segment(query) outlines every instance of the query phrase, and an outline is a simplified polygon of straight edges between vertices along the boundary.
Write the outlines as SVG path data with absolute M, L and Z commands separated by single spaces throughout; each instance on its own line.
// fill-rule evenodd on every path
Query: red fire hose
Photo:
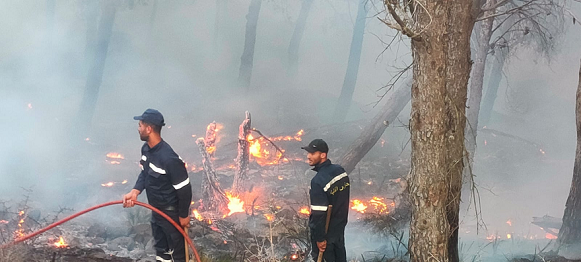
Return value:
M 103 207 L 119 204 L 123 204 L 123 201 L 112 201 L 95 206 L 74 214 L 61 220 L 54 223 L 40 230 L 19 238 L 12 242 L 0 246 L 0 250 L 1 249 L 5 248 L 34 237 L 77 217 L 84 214 Z M 168 216 L 164 213 L 151 205 L 136 201 L 134 201 L 135 204 L 149 209 L 157 213 L 163 217 L 167 220 L 183 235 L 189 246 L 193 251 L 197 262 L 201 262 L 199 255 L 192 241 L 186 234 L 180 225 L 179 225 Z

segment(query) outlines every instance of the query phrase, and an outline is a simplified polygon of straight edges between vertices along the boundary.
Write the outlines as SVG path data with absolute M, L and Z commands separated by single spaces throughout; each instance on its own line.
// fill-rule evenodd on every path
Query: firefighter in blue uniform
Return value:
M 185 164 L 182 160 L 173 150 L 170 145 L 161 138 L 161 127 L 165 125 L 163 115 L 155 109 L 148 109 L 140 116 L 133 117 L 139 121 L 139 133 L 141 140 L 145 142 L 141 149 L 141 158 L 140 163 L 142 170 L 133 189 L 123 197 L 123 207 L 133 207 L 138 195 L 145 190 L 149 204 L 162 211 L 183 227 L 188 227 L 190 222 L 189 211 L 192 196 L 191 187 Z M 154 240 L 154 246 L 156 253 L 156 261 L 165 262 L 181 262 L 186 261 L 184 239 L 177 229 L 157 213 L 153 213 L 151 220 L 152 233 Z
M 317 173 L 311 181 L 310 191 L 311 213 L 309 219 L 309 224 L 312 246 L 312 257 L 316 261 L 319 254 L 319 250 L 324 251 L 323 256 L 325 262 L 346 262 L 346 254 L 344 233 L 348 218 L 350 190 L 350 182 L 346 172 L 340 165 L 332 164 L 327 155 L 329 149 L 327 143 L 321 139 L 315 139 L 306 146 L 301 148 L 308 152 L 307 157 L 308 163 Z M 326 217 L 329 205 L 332 205 L 330 220 L 327 233 L 325 234 Z

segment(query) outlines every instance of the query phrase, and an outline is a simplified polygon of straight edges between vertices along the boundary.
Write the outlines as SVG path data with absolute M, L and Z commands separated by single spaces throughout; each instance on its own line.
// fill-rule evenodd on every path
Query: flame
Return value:
M 380 139 L 381 143 L 381 147 L 384 147 L 386 141 L 384 139 Z
M 510 226 L 512 226 L 512 221 L 510 219 L 505 222 Z
M 500 238 L 500 237 L 493 234 L 488 236 L 485 238 L 489 241 L 493 241 Z
M 18 215 L 20 216 L 24 215 L 24 211 L 22 210 L 21 212 L 20 210 Z
M 107 182 L 109 183 L 101 184 L 101 186 L 106 187 L 111 187 L 116 183 L 114 182 Z
M 59 241 L 55 243 L 54 244 L 55 247 L 60 248 L 64 248 L 68 246 L 68 245 L 64 240 L 62 236 L 60 238 L 59 236 Z
M 272 222 L 274 219 L 274 215 L 272 214 L 264 214 L 265 218 L 270 222 Z
M 32 109 L 32 104 L 30 103 L 28 103 L 27 106 L 29 109 Z
M 372 181 L 367 182 L 368 185 L 372 185 L 373 184 Z
M 0 224 L 7 224 L 10 222 L 5 220 L 0 220 Z
M 124 156 L 118 153 L 112 152 L 111 152 L 106 155 L 108 158 L 117 159 L 125 159 Z
M 283 180 L 283 177 L 279 175 L 278 178 L 279 180 Z
M 553 240 L 558 238 L 557 236 L 550 233 L 546 233 L 545 236 L 546 240 L 547 239 Z
M 233 214 L 234 213 L 243 212 L 245 211 L 243 207 L 244 205 L 244 201 L 241 201 L 239 197 L 235 197 L 230 194 L 232 193 L 227 192 L 226 195 L 229 200 L 228 204 L 228 208 L 229 212 L 227 215 L 224 216 L 229 216 Z
M 356 212 L 365 213 L 366 208 L 368 207 L 359 200 L 356 199 L 351 201 L 353 204 L 354 205 L 350 208 L 352 209 L 358 211 Z
M 207 225 L 212 225 L 212 220 L 210 219 L 208 219 L 207 223 L 209 224 Z
M 254 160 L 261 166 L 263 166 L 279 164 L 281 160 L 284 162 L 290 161 L 286 158 L 282 158 L 283 152 L 278 150 L 267 140 L 263 137 L 255 138 L 252 134 L 248 134 L 247 140 L 249 143 L 249 151 Z M 270 138 L 271 141 L 302 141 L 302 135 L 304 134 L 304 130 L 299 130 L 295 135 L 291 136 L 283 136 Z
M 302 207 L 299 212 L 301 214 L 310 215 L 310 210 L 306 207 Z
M 298 259 L 298 255 L 296 254 L 292 254 L 291 256 L 291 260 L 294 261 Z
M 510 234 L 508 234 L 506 235 L 507 239 L 511 239 L 512 235 Z
M 385 213 L 389 213 L 388 208 L 386 203 L 384 203 L 384 198 L 376 197 L 375 196 L 369 201 L 370 203 L 370 204 L 374 206 L 376 211 L 380 214 Z
M 206 150 L 210 156 L 214 156 L 214 154 L 216 150 L 216 146 L 220 139 L 219 135 L 218 137 L 218 132 L 223 128 L 223 124 L 212 122 L 214 123 L 210 123 L 207 127 L 205 141 L 204 141 L 206 145 Z
M 544 156 L 545 152 L 543 149 L 539 149 L 539 150 Z
M 199 213 L 197 209 L 194 209 L 192 212 L 192 213 L 194 217 L 195 218 L 199 221 L 203 221 L 204 219 Z M 211 220 L 209 220 L 209 224 L 211 224 Z
M 124 180 L 120 183 L 122 184 L 126 184 L 128 181 L 129 180 Z
M 487 145 L 487 141 L 485 139 L 484 141 L 484 145 L 486 146 Z
M 110 161 L 109 163 L 113 165 L 118 165 L 121 163 L 118 161 Z

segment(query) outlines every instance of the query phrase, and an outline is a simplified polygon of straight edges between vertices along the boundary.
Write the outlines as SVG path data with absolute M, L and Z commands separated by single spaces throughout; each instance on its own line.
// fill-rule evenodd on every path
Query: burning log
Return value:
M 216 149 L 216 142 L 218 127 L 215 121 L 210 124 L 207 127 L 205 139 L 205 145 L 210 158 L 214 158 L 215 153 Z
M 236 172 L 234 177 L 234 181 L 232 187 L 232 195 L 236 196 L 243 192 L 243 183 L 247 176 L 249 160 L 249 143 L 247 139 L 251 132 L 251 114 L 247 111 L 245 112 L 246 118 L 242 123 L 239 128 L 238 156 L 236 160 Z
M 206 204 L 205 205 L 205 210 L 222 210 L 226 208 L 228 201 L 223 190 L 221 188 L 219 184 L 215 170 L 209 156 L 206 145 L 203 138 L 199 138 L 196 142 L 199 146 L 199 150 L 202 156 L 202 162 L 205 175 L 202 182 L 202 196 Z

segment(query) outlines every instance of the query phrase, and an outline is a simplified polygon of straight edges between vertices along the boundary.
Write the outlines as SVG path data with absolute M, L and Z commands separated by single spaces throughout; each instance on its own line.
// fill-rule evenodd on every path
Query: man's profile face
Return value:
M 141 121 L 139 121 L 138 132 L 142 141 L 148 141 L 149 137 L 149 133 L 150 134 L 152 130 L 150 126 L 146 124 Z
M 323 153 L 319 151 L 317 151 L 312 153 L 308 152 L 307 157 L 307 162 L 310 166 L 314 166 L 320 163 L 321 163 L 323 158 L 326 158 L 326 153 Z

